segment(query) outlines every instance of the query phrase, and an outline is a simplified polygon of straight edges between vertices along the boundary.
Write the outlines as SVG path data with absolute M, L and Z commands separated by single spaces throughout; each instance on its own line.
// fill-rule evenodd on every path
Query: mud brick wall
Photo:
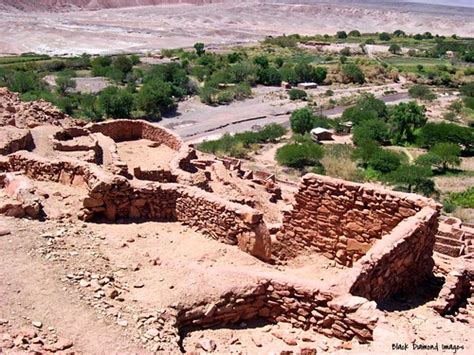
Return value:
M 92 133 L 101 133 L 111 138 L 117 142 L 141 139 L 145 139 L 164 144 L 176 151 L 182 147 L 182 141 L 177 135 L 161 127 L 142 120 L 113 120 L 100 123 L 90 124 L 85 127 Z
M 426 206 L 415 215 L 403 221 L 381 240 L 377 241 L 368 253 L 355 264 L 347 278 L 352 283 L 349 293 L 379 302 L 401 290 L 408 290 L 423 281 L 432 274 L 434 263 L 432 257 L 438 223 L 439 211 L 431 206 Z
M 279 254 L 275 256 L 283 260 L 294 257 L 304 252 L 319 252 L 343 265 L 350 266 L 367 252 L 374 243 L 392 230 L 400 221 L 417 213 L 427 200 L 416 195 L 399 193 L 341 180 L 313 174 L 309 174 L 303 177 L 298 191 L 295 196 L 295 204 L 283 213 L 283 222 L 281 230 L 277 235 L 278 242 L 282 244 Z
M 375 302 L 369 302 L 366 298 L 352 296 L 348 294 L 339 295 L 332 290 L 325 290 L 317 289 L 311 286 L 297 285 L 280 280 L 262 280 L 255 286 L 239 292 L 235 290 L 224 295 L 219 299 L 214 301 L 206 300 L 199 304 L 179 308 L 177 319 L 178 327 L 204 327 L 228 325 L 257 318 L 262 318 L 272 322 L 281 322 L 290 323 L 295 327 L 307 330 L 310 329 L 328 336 L 345 340 L 356 339 L 363 344 L 373 339 L 373 331 L 377 322 L 382 316 L 381 312 L 377 310 Z

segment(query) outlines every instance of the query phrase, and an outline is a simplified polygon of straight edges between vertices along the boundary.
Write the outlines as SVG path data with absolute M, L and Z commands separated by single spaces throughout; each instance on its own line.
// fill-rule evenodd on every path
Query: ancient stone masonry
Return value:
M 474 226 L 468 223 L 464 223 L 460 220 L 456 218 L 451 217 L 440 219 L 440 225 L 436 237 L 436 241 L 434 250 L 438 253 L 451 257 L 458 257 L 462 255 L 471 254 L 474 252 Z
M 403 221 L 388 234 L 376 242 L 366 255 L 357 262 L 352 269 L 348 279 L 354 281 L 350 289 L 351 294 L 377 301 L 381 301 L 402 289 L 408 289 L 419 284 L 432 275 L 433 263 L 432 254 L 438 222 L 438 210 L 427 205 L 415 215 Z
M 13 93 L 4 88 L 0 88 L 0 126 L 10 125 L 20 128 L 30 128 L 45 124 L 49 124 L 67 127 L 81 125 L 82 123 L 67 116 L 52 104 L 43 100 L 27 102 L 21 102 L 18 93 Z
M 160 127 L 141 120 L 114 120 L 100 123 L 92 123 L 85 127 L 88 130 L 93 133 L 101 133 L 111 138 L 116 142 L 127 141 L 141 139 L 146 139 L 166 145 L 172 149 L 177 151 L 183 146 L 181 139 L 173 133 Z
M 158 220 L 165 221 L 176 220 L 197 228 L 216 239 L 226 243 L 238 245 L 242 250 L 264 260 L 268 260 L 271 254 L 270 239 L 267 229 L 263 222 L 261 213 L 248 207 L 229 202 L 212 194 L 195 187 L 172 184 L 163 184 L 140 181 L 129 181 L 125 177 L 112 175 L 91 164 L 81 163 L 73 159 L 57 161 L 43 158 L 29 152 L 20 152 L 9 156 L 9 170 L 14 171 L 24 171 L 26 175 L 33 179 L 54 181 L 83 187 L 86 195 L 83 201 L 83 209 L 81 217 L 87 220 L 96 219 L 101 216 L 113 221 L 119 218 L 129 218 L 147 220 Z
M 453 314 L 458 310 L 462 303 L 467 301 L 467 305 L 471 310 L 470 316 L 473 317 L 472 309 L 474 306 L 473 294 L 474 290 L 474 268 L 471 261 L 469 268 L 465 265 L 459 265 L 447 275 L 445 283 L 436 301 L 432 306 L 435 311 L 444 316 L 449 314 Z
M 296 204 L 284 212 L 282 229 L 277 235 L 278 242 L 283 245 L 277 257 L 283 260 L 294 257 L 303 252 L 321 252 L 343 265 L 350 266 L 367 252 L 375 242 L 387 234 L 404 219 L 414 215 L 425 205 L 435 203 L 416 195 L 398 193 L 391 191 L 313 174 L 309 174 L 302 178 L 299 191 L 295 196 Z
M 204 300 L 199 304 L 189 306 L 177 305 L 177 327 L 186 327 L 226 325 L 250 320 L 258 317 L 266 319 L 271 322 L 287 322 L 298 328 L 306 330 L 311 329 L 331 337 L 347 340 L 354 338 L 363 343 L 372 340 L 373 331 L 378 320 L 384 317 L 382 312 L 376 310 L 376 304 L 361 297 L 352 296 L 348 294 L 338 294 L 342 290 L 328 289 L 322 289 L 318 285 L 285 280 L 265 279 L 262 274 L 255 286 L 242 290 L 234 290 L 227 293 L 217 300 Z
M 14 127 L 4 127 L 0 132 L 0 155 L 7 155 L 13 153 L 17 151 L 31 148 L 34 143 L 30 131 L 26 129 L 21 129 Z
M 156 316 L 158 323 L 152 337 L 171 345 L 170 349 L 179 349 L 179 331 L 190 328 L 229 325 L 260 318 L 272 323 L 289 323 L 293 327 L 317 332 L 346 341 L 354 339 L 362 343 L 371 341 L 378 322 L 383 319 L 383 313 L 376 308 L 378 304 L 401 290 L 416 286 L 432 275 L 435 241 L 440 244 L 438 250 L 458 251 L 457 256 L 469 251 L 472 242 L 471 227 L 446 222 L 447 227 L 438 229 L 439 205 L 432 200 L 417 195 L 401 193 L 313 174 L 304 176 L 294 197 L 294 204 L 283 211 L 281 223 L 269 229 L 263 220 L 265 208 L 240 196 L 222 193 L 231 183 L 237 186 L 236 191 L 244 191 L 240 184 L 251 191 L 266 191 L 274 201 L 283 198 L 276 177 L 268 173 L 243 169 L 241 160 L 198 156 L 194 147 L 185 145 L 179 137 L 162 127 L 141 120 L 116 120 L 107 122 L 41 130 L 10 127 L 2 130 L 7 138 L 0 148 L 0 186 L 2 190 L 2 206 L 9 217 L 41 216 L 41 195 L 46 202 L 55 189 L 72 191 L 74 209 L 67 215 L 84 221 L 113 223 L 121 220 L 180 222 L 220 242 L 231 245 L 261 260 L 278 264 L 278 268 L 292 268 L 288 261 L 301 255 L 321 254 L 325 267 L 337 267 L 335 279 L 311 275 L 306 278 L 290 273 L 286 275 L 268 265 L 257 272 L 219 268 L 215 271 L 233 281 L 240 280 L 234 287 L 218 289 L 212 296 L 204 292 L 199 298 L 169 305 Z M 450 274 L 434 309 L 442 315 L 454 313 L 466 299 L 471 306 L 473 271 L 465 268 Z M 132 169 L 134 149 L 141 149 L 140 143 L 149 150 L 165 145 L 162 160 Z M 9 103 L 0 107 L 0 117 L 16 124 L 18 110 Z M 41 141 L 43 150 L 32 147 L 38 138 L 47 140 L 48 145 Z M 284 337 L 289 335 L 274 334 L 288 344 L 296 341 Z M 143 139 L 147 141 L 120 144 L 125 141 Z M 461 250 L 446 248 L 461 243 Z M 50 205 L 45 204 L 44 215 L 48 216 Z M 48 122 L 49 118 L 41 116 L 38 120 Z M 42 186 L 48 186 L 46 193 L 41 190 Z

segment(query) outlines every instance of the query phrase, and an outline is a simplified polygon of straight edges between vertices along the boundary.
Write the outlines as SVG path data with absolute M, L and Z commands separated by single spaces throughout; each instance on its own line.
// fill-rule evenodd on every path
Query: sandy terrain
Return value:
M 454 28 L 458 35 L 473 35 L 472 19 L 474 15 L 474 9 L 467 9 L 406 4 L 402 6 L 365 4 L 349 4 L 319 3 L 311 5 L 278 3 L 270 1 L 259 2 L 253 1 L 245 1 L 197 6 L 184 4 L 89 11 L 26 13 L 0 10 L 0 53 L 19 53 L 32 51 L 41 53 L 60 54 L 131 52 L 141 52 L 152 51 L 162 48 L 171 48 L 191 46 L 198 41 L 214 45 L 251 42 L 261 39 L 267 35 L 279 35 L 285 33 L 313 34 L 318 33 L 334 33 L 338 30 L 358 29 L 362 31 L 391 31 L 400 28 L 408 32 L 419 32 L 430 31 L 451 36 Z
M 118 143 L 117 147 L 120 158 L 129 166 L 132 173 L 134 167 L 140 166 L 143 170 L 151 170 L 159 168 L 168 168 L 170 162 L 177 152 L 164 145 L 154 146 L 152 141 L 141 139 L 134 141 L 129 141 Z M 137 157 L 141 157 L 138 160 Z

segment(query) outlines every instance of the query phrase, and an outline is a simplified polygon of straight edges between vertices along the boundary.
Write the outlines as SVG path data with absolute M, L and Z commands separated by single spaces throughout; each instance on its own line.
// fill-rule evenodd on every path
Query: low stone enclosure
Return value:
M 196 228 L 204 234 L 224 243 L 238 246 L 241 250 L 266 262 L 284 264 L 298 256 L 317 253 L 331 259 L 346 270 L 330 283 L 316 283 L 317 275 L 310 275 L 306 278 L 284 277 L 275 273 L 246 275 L 251 286 L 244 290 L 231 290 L 217 299 L 205 300 L 192 305 L 176 304 L 163 314 L 164 329 L 170 327 L 177 331 L 188 327 L 225 325 L 262 317 L 271 322 L 289 322 L 295 327 L 309 329 L 345 340 L 354 338 L 362 342 L 370 341 L 378 321 L 383 318 L 383 313 L 377 309 L 377 304 L 405 288 L 414 287 L 433 275 L 433 250 L 437 231 L 440 206 L 432 200 L 413 194 L 407 194 L 312 174 L 303 177 L 293 205 L 283 212 L 283 222 L 272 238 L 263 219 L 263 213 L 246 205 L 231 202 L 207 190 L 208 168 L 215 164 L 227 164 L 229 169 L 241 169 L 237 162 L 229 161 L 198 161 L 195 150 L 184 145 L 179 137 L 161 127 L 143 121 L 117 120 L 62 131 L 50 139 L 57 141 L 60 152 L 71 147 L 67 142 L 77 137 L 95 135 L 103 156 L 104 139 L 109 143 L 109 163 L 114 164 L 113 146 L 115 142 L 145 138 L 170 147 L 176 152 L 166 178 L 145 180 L 148 175 L 134 178 L 113 172 L 104 164 L 100 165 L 66 157 L 52 158 L 25 151 L 17 151 L 0 158 L 1 187 L 7 186 L 6 175 L 16 172 L 31 180 L 48 181 L 77 187 L 82 193 L 82 205 L 78 217 L 83 220 L 112 223 L 118 220 L 155 221 L 177 221 Z M 275 178 L 264 174 L 242 175 L 243 179 L 259 179 L 264 184 L 275 184 Z M 178 346 L 176 342 L 163 334 L 163 339 Z

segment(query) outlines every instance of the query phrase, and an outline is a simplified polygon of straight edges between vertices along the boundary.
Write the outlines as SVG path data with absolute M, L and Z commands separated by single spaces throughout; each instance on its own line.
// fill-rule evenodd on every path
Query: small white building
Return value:
M 312 141 L 318 142 L 330 140 L 333 140 L 332 136 L 332 132 L 329 130 L 321 127 L 317 127 L 313 129 L 312 129 L 310 133 L 311 137 L 314 140 Z
M 304 90 L 311 89 L 315 89 L 319 86 L 316 83 L 312 82 L 306 82 L 302 83 L 299 83 L 297 86 L 297 88 Z

